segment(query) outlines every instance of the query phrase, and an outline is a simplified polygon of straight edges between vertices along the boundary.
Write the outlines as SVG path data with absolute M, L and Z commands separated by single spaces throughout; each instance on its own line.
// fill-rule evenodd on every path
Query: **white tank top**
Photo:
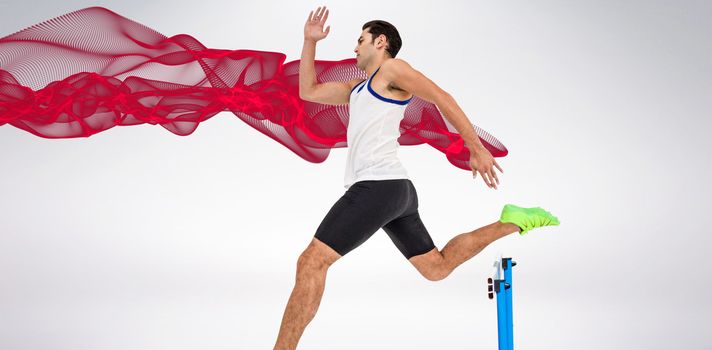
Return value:
M 397 140 L 400 136 L 399 125 L 404 116 L 404 112 L 412 97 L 406 100 L 396 100 L 383 97 L 374 91 L 371 87 L 371 81 L 378 71 L 380 66 L 369 79 L 356 85 L 351 92 L 349 106 L 349 121 L 347 129 L 347 160 L 344 181 L 344 186 L 347 190 L 353 183 L 364 180 L 408 179 L 407 173 L 397 157 L 397 151 L 399 144 Z

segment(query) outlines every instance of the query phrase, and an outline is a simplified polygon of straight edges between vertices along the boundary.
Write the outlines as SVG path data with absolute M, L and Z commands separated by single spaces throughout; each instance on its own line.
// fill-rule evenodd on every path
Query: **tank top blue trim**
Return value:
M 380 95 L 372 89 L 371 84 L 372 79 L 380 69 L 380 66 L 371 76 L 368 80 L 366 80 L 367 84 L 363 84 L 365 81 L 360 82 L 355 86 L 351 89 L 351 93 L 360 86 L 357 92 L 358 94 L 366 85 L 373 96 L 385 102 L 397 104 L 402 105 L 408 104 L 412 100 L 413 96 L 406 100 L 397 100 L 384 97 Z
M 377 93 L 372 89 L 371 84 L 372 79 L 380 69 L 380 66 L 374 73 L 368 81 L 368 90 L 376 97 L 381 100 L 385 102 L 397 104 L 401 105 L 405 105 L 409 103 L 413 96 L 412 97 L 406 100 L 398 100 L 387 98 L 382 96 Z
M 361 85 L 362 86 L 358 89 L 357 93 L 358 93 L 362 90 L 364 86 L 367 86 L 365 84 Z M 366 82 L 365 80 L 364 82 Z
M 351 90 L 352 93 L 358 86 L 362 84 L 362 83 L 366 80 L 362 81 L 355 85 Z

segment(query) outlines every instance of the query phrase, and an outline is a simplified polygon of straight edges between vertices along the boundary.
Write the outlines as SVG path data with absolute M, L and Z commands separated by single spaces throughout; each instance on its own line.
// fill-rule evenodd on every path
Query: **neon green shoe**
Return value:
M 520 235 L 523 235 L 532 229 L 545 226 L 551 226 L 560 224 L 559 220 L 549 212 L 540 207 L 528 208 L 523 208 L 510 204 L 506 204 L 503 209 L 501 215 L 500 222 L 505 223 L 512 223 L 516 225 L 520 228 Z

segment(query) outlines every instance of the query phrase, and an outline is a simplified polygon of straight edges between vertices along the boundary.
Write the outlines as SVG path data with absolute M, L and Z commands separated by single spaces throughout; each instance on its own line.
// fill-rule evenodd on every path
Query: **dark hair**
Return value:
M 385 21 L 381 20 L 373 20 L 368 22 L 363 25 L 362 30 L 368 29 L 372 36 L 372 43 L 374 43 L 376 38 L 382 34 L 386 36 L 388 44 L 387 45 L 386 51 L 390 54 L 391 58 L 395 58 L 402 45 L 402 42 L 399 34 L 396 28 L 391 24 Z

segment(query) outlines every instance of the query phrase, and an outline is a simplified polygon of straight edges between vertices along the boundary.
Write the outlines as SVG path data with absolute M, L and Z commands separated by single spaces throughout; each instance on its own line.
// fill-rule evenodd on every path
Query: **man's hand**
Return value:
M 502 169 L 494 159 L 490 152 L 481 145 L 475 146 L 475 151 L 471 151 L 470 163 L 473 173 L 473 179 L 476 178 L 478 171 L 488 187 L 496 189 L 499 181 L 494 168 L 495 166 L 500 172 L 504 173 Z
M 304 36 L 305 40 L 311 40 L 315 42 L 325 38 L 328 34 L 331 26 L 327 26 L 325 31 L 323 30 L 325 22 L 328 17 L 329 11 L 324 7 L 319 7 L 315 15 L 313 10 L 311 11 L 307 20 L 304 27 Z

